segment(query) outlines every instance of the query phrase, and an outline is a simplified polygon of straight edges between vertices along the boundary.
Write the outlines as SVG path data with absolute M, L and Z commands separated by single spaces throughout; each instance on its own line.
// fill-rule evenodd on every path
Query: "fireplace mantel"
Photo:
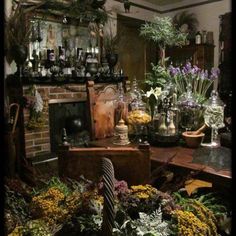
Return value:
M 119 82 L 123 82 L 126 87 L 126 77 L 124 77 L 120 80 L 105 83 L 105 81 L 98 83 L 94 81 L 86 81 L 86 83 L 72 82 L 67 81 L 67 83 L 59 83 L 54 81 L 37 83 L 27 83 L 13 75 L 8 77 L 7 87 L 9 96 L 10 103 L 16 102 L 21 103 L 22 98 L 26 93 L 27 89 L 32 85 L 35 85 L 42 98 L 44 105 L 44 109 L 43 111 L 46 118 L 43 128 L 34 130 L 30 130 L 26 128 L 30 115 L 29 110 L 20 106 L 20 117 L 17 125 L 20 131 L 19 140 L 21 148 L 21 153 L 28 158 L 33 158 L 37 156 L 44 156 L 51 153 L 50 135 L 49 112 L 49 105 L 51 104 L 67 102 L 85 102 L 87 107 L 90 126 L 89 130 L 92 140 L 101 138 L 109 137 L 113 134 L 112 131 L 114 125 L 112 116 L 114 115 L 114 107 L 109 106 L 109 112 L 106 113 L 110 116 L 104 119 L 104 124 L 98 121 L 98 117 L 105 114 L 101 109 L 103 106 L 102 101 L 99 100 L 100 96 L 104 100 L 104 91 L 108 91 L 109 97 L 111 93 L 111 88 L 106 89 L 113 86 L 113 90 L 117 90 Z

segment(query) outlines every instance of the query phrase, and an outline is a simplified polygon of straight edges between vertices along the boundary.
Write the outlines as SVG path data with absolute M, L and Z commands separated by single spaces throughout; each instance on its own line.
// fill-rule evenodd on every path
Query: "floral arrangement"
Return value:
M 68 179 L 60 180 L 57 176 L 53 178 L 32 190 L 28 190 L 23 194 L 25 186 L 21 188 L 20 192 L 13 191 L 15 187 L 19 188 L 21 184 L 6 186 L 6 202 L 4 210 L 5 216 L 5 227 L 8 236 L 18 235 L 21 236 L 26 234 L 38 236 L 69 235 L 101 235 L 103 200 L 103 183 L 94 183 L 83 178 L 78 181 Z M 211 194 L 193 195 L 191 197 L 183 195 L 183 190 L 170 194 L 161 192 L 149 184 L 133 186 L 129 187 L 125 181 L 119 181 L 115 180 L 115 209 L 116 215 L 114 223 L 113 232 L 114 236 L 136 235 L 165 236 L 180 236 L 209 235 L 218 236 L 223 231 L 227 233 L 229 228 L 222 230 L 219 224 L 223 225 L 222 222 L 222 216 L 229 218 L 229 213 L 224 205 L 217 203 L 217 198 Z
M 206 70 L 201 69 L 195 65 L 192 66 L 190 62 L 188 62 L 181 68 L 177 67 L 173 67 L 171 64 L 168 69 L 168 70 L 171 77 L 172 81 L 175 85 L 177 89 L 178 94 L 180 95 L 187 92 L 186 89 L 189 84 L 192 88 L 192 91 L 198 103 L 202 104 L 206 99 L 209 94 L 209 90 L 214 81 L 218 78 L 220 74 L 220 70 L 217 68 L 212 68 L 210 73 Z

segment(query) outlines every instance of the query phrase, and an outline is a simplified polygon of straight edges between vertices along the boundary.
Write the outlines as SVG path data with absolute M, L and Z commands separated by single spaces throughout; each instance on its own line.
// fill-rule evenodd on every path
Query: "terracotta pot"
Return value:
M 198 148 L 200 145 L 205 135 L 204 133 L 196 134 L 194 132 L 190 131 L 185 131 L 187 132 L 183 132 L 182 135 L 185 141 L 187 146 L 191 148 Z

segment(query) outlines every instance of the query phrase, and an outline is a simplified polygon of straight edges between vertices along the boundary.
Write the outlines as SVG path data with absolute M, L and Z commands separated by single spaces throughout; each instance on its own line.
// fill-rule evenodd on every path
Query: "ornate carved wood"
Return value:
M 92 140 L 105 138 L 113 136 L 115 124 L 115 106 L 114 102 L 117 97 L 118 87 L 117 89 L 117 84 L 104 84 L 103 87 L 95 87 L 93 81 L 88 81 L 87 84 L 88 102 L 90 122 L 90 132 Z

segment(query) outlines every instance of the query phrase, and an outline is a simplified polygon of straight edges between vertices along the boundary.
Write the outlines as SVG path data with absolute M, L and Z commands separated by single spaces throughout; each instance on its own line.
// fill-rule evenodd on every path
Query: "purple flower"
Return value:
M 114 186 L 115 190 L 115 195 L 119 196 L 125 194 L 129 192 L 128 185 L 126 181 L 122 180 L 121 181 L 115 180 Z
M 187 72 L 190 72 L 192 68 L 190 61 L 189 63 L 188 61 L 184 67 Z
M 171 65 L 170 64 L 169 69 L 171 76 L 173 76 L 177 75 L 180 71 L 180 69 L 178 68 L 176 68 Z
M 198 74 L 201 70 L 201 69 L 195 65 L 194 64 L 193 69 L 195 72 L 193 73 Z
M 220 72 L 219 68 L 212 68 L 211 71 L 210 79 L 213 80 L 218 78 L 220 73 Z

